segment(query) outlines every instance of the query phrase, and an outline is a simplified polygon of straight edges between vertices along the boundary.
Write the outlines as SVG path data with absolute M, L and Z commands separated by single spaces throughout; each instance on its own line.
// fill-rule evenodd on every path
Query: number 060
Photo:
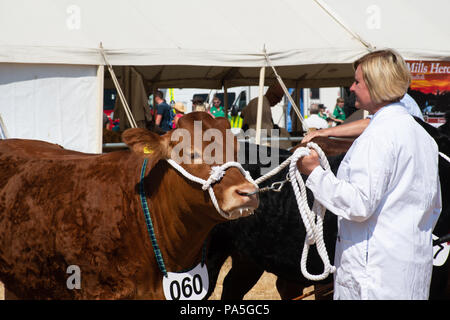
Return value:
M 170 295 L 173 300 L 179 300 L 182 294 L 184 298 L 189 298 L 193 292 L 198 295 L 202 292 L 203 288 L 203 284 L 200 275 L 195 274 L 192 280 L 192 287 L 191 284 L 191 277 L 184 277 L 181 283 L 181 287 L 179 282 L 175 280 L 171 282 L 170 287 Z

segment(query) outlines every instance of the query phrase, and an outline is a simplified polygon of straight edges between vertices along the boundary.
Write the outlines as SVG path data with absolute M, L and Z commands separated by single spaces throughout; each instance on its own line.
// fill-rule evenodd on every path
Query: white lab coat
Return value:
M 338 236 L 334 262 L 336 267 L 334 291 L 334 299 L 428 299 L 433 260 L 432 253 L 432 231 L 438 219 L 441 209 L 440 184 L 438 174 L 438 148 L 434 140 L 415 121 L 400 104 L 391 104 L 378 111 L 360 137 L 354 142 L 341 163 L 336 177 L 330 172 L 318 167 L 308 177 L 306 184 L 313 192 L 316 199 L 328 209 L 338 216 Z

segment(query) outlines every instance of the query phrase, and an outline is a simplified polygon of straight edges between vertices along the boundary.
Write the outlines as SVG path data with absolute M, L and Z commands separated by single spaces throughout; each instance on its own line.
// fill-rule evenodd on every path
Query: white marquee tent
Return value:
M 373 49 L 387 47 L 395 48 L 408 60 L 450 60 L 450 21 L 447 17 L 450 7 L 450 2 L 446 0 L 427 1 L 419 0 L 230 0 L 226 1 L 208 0 L 177 1 L 135 0 L 120 1 L 54 0 L 0 0 L 0 114 L 11 137 L 41 139 L 60 144 L 67 148 L 88 152 L 101 152 L 101 131 L 104 77 L 104 63 L 99 48 L 101 42 L 110 63 L 114 66 L 134 66 L 143 77 L 148 87 L 191 87 L 216 88 L 258 84 L 260 67 L 267 65 L 263 49 L 289 88 L 349 85 L 353 79 L 352 61 Z M 274 81 L 274 73 L 267 68 L 265 80 Z

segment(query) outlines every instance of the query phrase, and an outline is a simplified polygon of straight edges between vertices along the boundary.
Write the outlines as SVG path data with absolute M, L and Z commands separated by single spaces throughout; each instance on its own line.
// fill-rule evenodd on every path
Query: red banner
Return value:
M 430 93 L 433 94 L 438 95 L 446 91 L 450 92 L 450 61 L 406 61 L 412 75 L 412 80 L 410 89 L 420 91 L 426 94 Z
M 408 92 L 416 101 L 424 114 L 425 115 L 443 117 L 445 112 L 450 110 L 450 61 L 413 61 L 406 61 L 412 76 L 412 81 Z

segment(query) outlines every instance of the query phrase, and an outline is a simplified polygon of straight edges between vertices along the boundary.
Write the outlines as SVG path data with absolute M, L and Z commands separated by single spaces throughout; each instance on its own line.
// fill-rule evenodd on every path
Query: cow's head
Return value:
M 148 167 L 152 168 L 160 160 L 172 159 L 189 173 L 204 180 L 208 179 L 214 167 L 222 165 L 226 162 L 237 161 L 238 145 L 237 139 L 231 132 L 229 122 L 224 118 L 215 119 L 206 112 L 192 112 L 182 117 L 178 122 L 178 128 L 170 131 L 162 136 L 156 134 L 144 129 L 130 129 L 125 131 L 122 136 L 123 141 L 138 155 L 148 158 Z M 213 189 L 218 205 L 228 219 L 234 219 L 250 215 L 258 207 L 257 187 L 247 180 L 238 168 L 232 167 L 226 170 L 221 180 L 213 184 Z M 198 190 L 203 187 L 198 183 Z M 180 179 L 186 179 L 180 174 Z

